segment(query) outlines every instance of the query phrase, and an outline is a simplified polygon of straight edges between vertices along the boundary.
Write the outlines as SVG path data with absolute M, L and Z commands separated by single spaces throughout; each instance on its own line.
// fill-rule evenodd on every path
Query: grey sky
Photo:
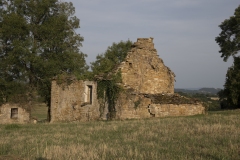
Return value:
M 175 88 L 187 88 L 208 87 L 223 88 L 227 68 L 232 65 L 232 58 L 225 62 L 220 58 L 219 47 L 215 42 L 215 38 L 220 32 L 218 25 L 224 20 L 233 15 L 234 11 L 240 4 L 239 0 L 120 0 L 67 0 L 72 2 L 76 9 L 76 15 L 80 20 L 80 28 L 77 32 L 81 34 L 84 38 L 83 46 L 81 49 L 82 52 L 88 55 L 87 60 L 88 63 L 94 61 L 97 54 L 103 53 L 114 42 L 124 41 L 129 39 L 134 42 L 139 38 L 144 38 L 153 37 L 155 46 L 160 56 L 163 60 L 166 66 L 170 67 L 172 71 L 176 74 L 176 79 Z

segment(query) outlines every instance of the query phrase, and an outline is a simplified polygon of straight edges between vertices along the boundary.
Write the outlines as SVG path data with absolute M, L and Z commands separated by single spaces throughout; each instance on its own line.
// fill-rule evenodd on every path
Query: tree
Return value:
M 129 40 L 127 41 L 121 41 L 118 43 L 113 43 L 111 47 L 110 45 L 105 52 L 105 53 L 97 55 L 96 60 L 96 61 L 91 63 L 91 68 L 93 72 L 93 75 L 106 74 L 110 72 L 124 60 L 127 55 L 127 53 L 131 47 L 133 43 Z
M 50 98 L 51 80 L 53 77 L 63 73 L 70 74 L 74 74 L 81 79 L 88 68 L 85 61 L 86 54 L 81 53 L 79 49 L 82 45 L 83 37 L 82 37 L 74 31 L 79 28 L 79 19 L 74 15 L 75 9 L 71 2 L 63 2 L 56 0 L 1 0 L 0 5 L 0 80 L 4 82 L 0 89 L 4 88 L 0 93 L 2 95 L 3 99 L 14 94 L 8 92 L 10 89 L 8 84 L 13 83 L 22 85 L 27 88 L 20 94 L 27 94 L 31 100 L 36 92 L 43 96 L 49 107 L 50 104 Z M 19 90 L 16 84 L 15 90 Z
M 229 67 L 226 75 L 226 79 L 223 91 L 219 93 L 220 98 L 222 101 L 224 105 L 221 107 L 226 108 L 230 108 L 236 107 L 240 108 L 240 57 L 234 57 L 234 64 L 230 67 Z
M 234 16 L 231 17 L 222 22 L 219 26 L 222 30 L 218 37 L 216 37 L 216 41 L 219 45 L 221 49 L 219 52 L 223 54 L 221 56 L 225 62 L 231 56 L 233 57 L 234 61 L 234 62 L 233 66 L 229 68 L 226 75 L 226 79 L 223 91 L 219 92 L 219 96 L 222 101 L 225 103 L 222 103 L 226 106 L 234 107 L 235 106 L 240 108 L 240 57 L 238 54 L 240 50 L 240 6 L 237 7 L 235 11 Z
M 219 26 L 221 29 L 222 30 L 218 37 L 216 37 L 216 41 L 219 45 L 221 49 L 219 52 L 223 54 L 221 56 L 225 62 L 231 56 L 236 56 L 240 49 L 240 4 L 236 9 L 234 15 L 235 16 L 232 16 L 228 19 L 224 20 Z

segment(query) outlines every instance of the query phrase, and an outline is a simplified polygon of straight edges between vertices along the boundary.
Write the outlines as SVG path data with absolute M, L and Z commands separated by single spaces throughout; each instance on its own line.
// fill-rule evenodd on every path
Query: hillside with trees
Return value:
M 214 96 L 216 96 L 221 89 L 219 88 L 207 88 L 193 89 L 187 89 L 175 88 L 175 90 L 174 88 L 175 92 L 192 93 L 207 94 Z
M 183 96 L 190 98 L 197 99 L 203 102 L 205 106 L 208 111 L 215 111 L 220 110 L 222 109 L 220 103 L 218 96 L 218 92 L 222 90 L 221 89 L 211 88 L 201 88 L 199 89 L 194 90 L 186 89 L 175 89 L 175 93 L 177 93 Z

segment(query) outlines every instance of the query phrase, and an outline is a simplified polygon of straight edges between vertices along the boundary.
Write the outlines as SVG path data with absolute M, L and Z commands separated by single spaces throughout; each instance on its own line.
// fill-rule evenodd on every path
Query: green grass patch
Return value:
M 16 124 L 9 124 L 5 126 L 6 131 L 7 130 L 18 129 L 20 128 L 20 125 Z
M 47 119 L 48 106 L 47 108 L 46 104 L 42 103 L 38 103 L 34 105 L 31 111 L 31 116 L 39 121 L 43 121 Z

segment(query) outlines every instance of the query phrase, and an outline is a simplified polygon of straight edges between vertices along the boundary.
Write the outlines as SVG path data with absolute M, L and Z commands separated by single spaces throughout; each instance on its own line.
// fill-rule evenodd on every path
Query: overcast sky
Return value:
M 176 75 L 176 79 L 175 88 L 193 88 L 206 87 L 223 88 L 225 77 L 227 70 L 233 63 L 232 58 L 225 62 L 220 58 L 219 47 L 214 38 L 219 35 L 220 31 L 219 25 L 223 20 L 227 19 L 234 14 L 234 10 L 240 5 L 240 0 L 120 0 L 65 0 L 73 2 L 76 10 L 75 14 L 80 20 L 80 28 L 77 32 L 81 34 L 84 38 L 83 46 L 80 51 L 88 55 L 87 63 L 94 61 L 97 55 L 105 52 L 108 46 L 111 46 L 113 42 L 117 42 L 129 40 L 134 42 L 139 38 L 144 38 L 153 37 L 155 46 L 158 53 L 165 63 Z

